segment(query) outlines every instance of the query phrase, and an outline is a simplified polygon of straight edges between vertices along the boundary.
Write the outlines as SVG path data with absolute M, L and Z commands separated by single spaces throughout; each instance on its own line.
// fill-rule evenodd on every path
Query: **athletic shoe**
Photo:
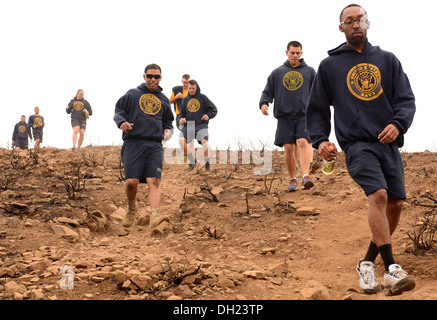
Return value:
M 205 170 L 207 171 L 211 171 L 210 167 L 210 163 L 208 162 L 206 162 L 205 165 Z
M 398 295 L 405 291 L 412 290 L 415 286 L 415 282 L 414 277 L 408 275 L 408 273 L 403 270 L 398 264 L 393 264 L 389 266 L 389 271 L 384 274 L 385 289 L 384 291 L 386 296 Z
M 188 164 L 188 171 L 192 171 L 195 167 L 196 164 Z
M 310 169 L 309 173 L 313 174 L 314 173 L 316 172 L 319 167 L 319 163 L 317 162 L 311 162 L 310 165 Z
M 381 285 L 375 276 L 374 271 L 375 267 L 372 262 L 368 261 L 359 260 L 356 269 L 358 275 L 359 281 L 360 286 L 366 294 L 373 294 L 377 293 L 382 290 Z
M 302 185 L 304 189 L 309 189 L 313 187 L 314 185 L 314 183 L 312 179 L 307 175 L 305 175 L 302 180 Z
M 129 208 L 127 213 L 126 214 L 123 219 L 122 224 L 124 227 L 128 227 L 132 226 L 136 219 L 136 214 L 138 210 L 137 208 L 133 209 L 134 208 Z
M 298 186 L 297 185 L 297 179 L 295 178 L 291 178 L 289 182 L 289 186 L 288 184 L 287 189 L 290 193 L 292 191 L 296 191 Z

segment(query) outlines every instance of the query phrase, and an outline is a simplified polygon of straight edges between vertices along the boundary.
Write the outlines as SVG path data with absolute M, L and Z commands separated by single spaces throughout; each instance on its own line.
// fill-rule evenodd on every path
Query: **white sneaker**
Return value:
M 382 290 L 381 285 L 375 276 L 374 271 L 375 267 L 372 262 L 368 261 L 359 260 L 356 269 L 358 274 L 359 282 L 360 286 L 366 294 L 373 294 L 377 293 Z
M 415 282 L 414 277 L 408 275 L 408 273 L 403 270 L 398 264 L 393 264 L 389 266 L 389 271 L 384 274 L 385 289 L 384 291 L 386 296 L 389 296 L 401 294 L 402 292 L 412 290 L 415 286 Z

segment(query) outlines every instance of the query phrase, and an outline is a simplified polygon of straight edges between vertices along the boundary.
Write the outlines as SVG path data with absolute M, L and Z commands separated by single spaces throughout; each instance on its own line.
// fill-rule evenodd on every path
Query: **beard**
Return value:
M 359 47 L 360 46 L 364 45 L 367 39 L 367 35 L 366 37 L 367 32 L 365 31 L 364 30 L 361 37 L 352 37 L 352 35 L 349 35 L 347 38 L 347 40 L 351 45 Z

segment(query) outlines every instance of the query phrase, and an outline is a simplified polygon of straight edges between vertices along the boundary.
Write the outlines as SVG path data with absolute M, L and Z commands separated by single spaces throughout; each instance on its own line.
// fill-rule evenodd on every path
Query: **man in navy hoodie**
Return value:
M 337 156 L 337 149 L 329 139 L 331 128 L 331 117 L 330 106 L 334 106 L 335 133 L 339 145 L 346 155 L 346 165 L 351 176 L 364 190 L 369 202 L 368 217 L 370 228 L 373 236 L 364 259 L 359 260 L 356 268 L 361 288 L 367 293 L 375 293 L 381 290 L 381 286 L 374 273 L 374 261 L 379 253 L 385 266 L 384 282 L 386 295 L 394 295 L 415 288 L 415 281 L 394 260 L 390 238 L 398 224 L 404 199 L 406 198 L 403 163 L 399 148 L 403 146 L 405 134 L 412 123 L 415 112 L 415 99 L 407 76 L 395 55 L 369 43 L 367 37 L 367 30 L 370 25 L 366 12 L 360 5 L 352 4 L 343 9 L 340 15 L 340 31 L 345 34 L 346 42 L 328 52 L 329 56 L 321 62 L 308 103 L 307 118 L 307 126 L 314 148 L 318 149 L 321 157 L 328 161 Z
M 299 151 L 301 168 L 303 176 L 302 179 L 302 185 L 304 189 L 309 189 L 314 186 L 313 180 L 309 176 L 310 166 L 313 156 L 313 150 L 306 129 L 305 117 L 307 100 L 316 74 L 314 69 L 306 64 L 302 56 L 302 45 L 297 41 L 292 41 L 288 43 L 286 52 L 287 58 L 283 65 L 272 71 L 268 78 L 267 83 L 261 97 L 259 105 L 261 111 L 264 115 L 268 115 L 269 104 L 274 101 L 274 106 L 273 115 L 278 120 L 275 140 L 274 144 L 280 147 L 284 147 L 284 158 L 287 170 L 290 177 L 289 184 L 286 189 L 289 191 L 294 191 L 298 188 L 296 176 L 296 147 Z
M 188 94 L 182 101 L 181 105 L 179 125 L 185 125 L 181 130 L 179 142 L 184 151 L 184 154 L 187 155 L 189 170 L 193 170 L 196 162 L 192 153 L 195 149 L 189 150 L 187 144 L 196 139 L 199 144 L 201 144 L 204 150 L 205 166 L 205 171 L 210 171 L 209 152 L 208 138 L 209 140 L 208 128 L 209 120 L 215 117 L 217 113 L 217 109 L 215 105 L 206 95 L 202 94 L 200 88 L 196 80 L 190 80 L 188 84 Z
M 138 209 L 136 199 L 139 183 L 147 183 L 149 187 L 149 203 L 152 210 L 150 217 L 150 229 L 156 228 L 163 221 L 169 222 L 169 216 L 162 216 L 159 210 L 161 193 L 160 182 L 163 163 L 163 149 L 162 140 L 170 140 L 173 129 L 172 123 L 174 119 L 169 100 L 163 93 L 159 84 L 161 80 L 161 68 L 155 64 L 150 64 L 145 69 L 143 77 L 145 81 L 136 88 L 130 90 L 117 101 L 115 108 L 114 120 L 116 124 L 123 132 L 122 138 L 124 142 L 121 151 L 121 156 L 124 167 L 125 181 L 125 191 L 128 202 L 128 211 L 123 221 L 124 226 L 129 227 L 134 223 Z
M 27 149 L 28 147 L 28 141 L 29 137 L 31 142 L 32 140 L 32 135 L 30 127 L 26 122 L 26 116 L 22 114 L 20 122 L 17 123 L 14 127 L 14 129 L 12 139 L 12 147 L 17 147 L 21 149 Z

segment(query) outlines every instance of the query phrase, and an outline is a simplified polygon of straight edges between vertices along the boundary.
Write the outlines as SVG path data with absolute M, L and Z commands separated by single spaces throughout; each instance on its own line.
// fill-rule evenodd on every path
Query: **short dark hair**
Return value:
M 300 42 L 296 41 L 290 41 L 287 45 L 287 51 L 289 50 L 291 46 L 293 47 L 297 47 L 295 48 L 300 47 L 302 50 L 302 44 Z
M 344 8 L 343 9 L 340 14 L 339 19 L 341 23 L 342 21 L 342 15 L 345 10 L 351 7 L 358 7 L 362 8 L 365 12 L 367 14 L 366 10 L 361 6 L 357 4 L 350 4 Z
M 185 79 L 190 79 L 190 75 L 189 74 L 185 74 L 181 77 Z
M 144 73 L 148 73 L 146 72 L 151 69 L 158 70 L 160 71 L 160 74 L 162 72 L 160 66 L 156 64 L 152 63 L 152 64 L 147 65 L 144 71 Z
M 193 80 L 191 80 L 187 83 L 191 85 L 196 85 L 197 88 L 198 84 L 197 81 L 192 79 Z

